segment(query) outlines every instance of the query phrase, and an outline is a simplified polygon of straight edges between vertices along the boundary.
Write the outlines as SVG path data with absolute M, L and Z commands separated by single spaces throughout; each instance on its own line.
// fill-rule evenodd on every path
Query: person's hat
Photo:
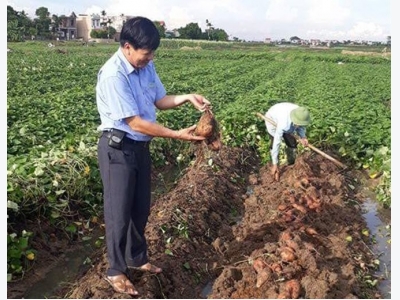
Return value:
M 311 120 L 309 111 L 307 108 L 303 107 L 299 107 L 291 111 L 290 115 L 292 122 L 296 125 L 302 126 L 306 126 L 310 124 Z

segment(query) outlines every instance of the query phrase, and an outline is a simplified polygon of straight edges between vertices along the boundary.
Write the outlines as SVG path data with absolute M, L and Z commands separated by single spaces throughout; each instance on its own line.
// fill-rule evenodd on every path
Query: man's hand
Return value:
M 188 97 L 189 101 L 193 104 L 195 108 L 202 112 L 206 110 L 211 104 L 204 96 L 197 94 L 189 94 Z
M 305 136 L 304 138 L 300 138 L 299 141 L 304 147 L 307 147 L 308 145 L 308 140 Z
M 273 165 L 271 168 L 271 174 L 273 177 L 275 181 L 279 181 L 280 179 L 280 174 L 279 170 L 278 165 Z
M 181 140 L 194 141 L 201 141 L 207 139 L 204 137 L 200 136 L 196 136 L 194 133 L 197 126 L 196 124 L 190 127 L 182 129 L 178 131 L 177 130 L 178 135 L 176 138 Z

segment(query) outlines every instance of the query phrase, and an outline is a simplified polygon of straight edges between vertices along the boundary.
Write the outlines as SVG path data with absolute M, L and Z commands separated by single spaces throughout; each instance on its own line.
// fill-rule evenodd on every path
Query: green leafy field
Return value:
M 221 125 L 225 145 L 254 148 L 266 164 L 269 160 L 269 152 L 264 122 L 255 116 L 256 112 L 264 113 L 272 104 L 281 101 L 291 101 L 308 107 L 312 115 L 312 123 L 307 130 L 309 142 L 320 149 L 333 151 L 341 161 L 355 169 L 365 169 L 372 178 L 379 178 L 376 197 L 387 207 L 391 207 L 391 60 L 380 55 L 359 56 L 342 54 L 341 49 L 317 50 L 301 48 L 281 48 L 263 45 L 246 45 L 238 43 L 203 43 L 184 41 L 163 41 L 155 59 L 156 68 L 169 94 L 202 93 L 212 102 L 214 114 Z M 34 260 L 34 249 L 29 249 L 28 243 L 29 235 L 22 233 L 23 228 L 17 226 L 19 218 L 45 218 L 71 235 L 79 234 L 79 227 L 73 222 L 78 219 L 85 221 L 102 214 L 101 182 L 97 166 L 96 145 L 99 134 L 96 130 L 99 122 L 95 98 L 96 73 L 102 65 L 118 48 L 118 43 L 85 46 L 80 43 L 61 43 L 50 49 L 46 43 L 8 43 L 7 66 L 7 151 L 8 249 L 8 273 L 21 273 L 27 260 Z M 177 163 L 177 158 L 184 163 L 189 161 L 189 144 L 183 142 L 156 138 L 151 147 L 152 155 L 156 166 Z M 184 105 L 177 110 L 158 112 L 158 122 L 168 127 L 178 129 L 197 123 L 200 115 L 189 105 Z

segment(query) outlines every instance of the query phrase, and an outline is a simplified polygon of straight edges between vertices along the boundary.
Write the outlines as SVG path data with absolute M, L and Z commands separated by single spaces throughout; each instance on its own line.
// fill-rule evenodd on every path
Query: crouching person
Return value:
M 293 134 L 297 134 L 299 137 L 299 142 L 305 147 L 309 144 L 306 135 L 306 126 L 310 124 L 311 120 L 309 111 L 308 109 L 289 102 L 282 102 L 274 105 L 265 113 L 265 121 L 268 133 L 270 137 L 270 147 L 272 163 L 271 173 L 274 178 L 278 181 L 280 177 L 279 166 L 279 152 L 282 139 L 285 141 L 286 146 L 286 153 L 288 164 L 294 164 L 296 156 L 297 140 Z

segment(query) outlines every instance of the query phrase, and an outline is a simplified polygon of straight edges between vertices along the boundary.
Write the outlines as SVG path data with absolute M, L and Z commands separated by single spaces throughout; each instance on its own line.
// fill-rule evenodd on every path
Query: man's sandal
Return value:
M 151 273 L 158 274 L 162 272 L 162 269 L 150 263 L 147 263 L 139 267 L 137 267 L 127 266 L 131 269 L 138 270 L 144 272 L 149 272 Z
M 127 277 L 124 273 L 119 275 L 113 276 L 105 276 L 104 278 L 113 288 L 116 292 L 126 294 L 132 295 L 134 296 L 139 295 L 138 291 L 135 288 L 132 283 Z

